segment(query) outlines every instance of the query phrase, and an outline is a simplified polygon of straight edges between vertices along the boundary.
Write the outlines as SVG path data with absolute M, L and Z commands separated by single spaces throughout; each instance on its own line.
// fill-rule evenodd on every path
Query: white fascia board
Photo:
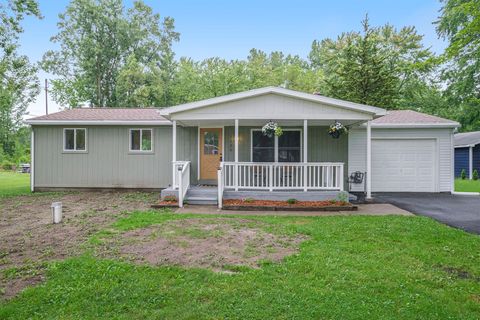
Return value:
M 456 128 L 460 126 L 460 124 L 455 122 L 451 122 L 453 123 L 384 123 L 378 124 L 372 123 L 372 128 Z M 364 123 L 361 125 L 365 127 Z
M 25 123 L 31 125 L 143 125 L 160 126 L 164 126 L 162 125 L 169 126 L 173 124 L 169 121 L 163 120 L 133 121 L 108 120 L 107 120 L 26 120 Z
M 456 148 L 468 148 L 472 147 L 472 148 L 476 146 L 476 144 L 471 144 L 469 145 L 458 145 L 453 147 Z
M 352 110 L 365 113 L 372 114 L 376 117 L 386 115 L 386 110 L 381 108 L 359 104 L 347 101 L 326 97 L 319 95 L 312 94 L 276 87 L 264 87 L 266 88 L 255 89 L 243 92 L 217 97 L 194 102 L 166 108 L 160 110 L 160 114 L 165 117 L 169 117 L 173 113 L 177 113 L 222 103 L 235 101 L 247 98 L 273 93 L 290 97 L 321 103 L 328 105 Z

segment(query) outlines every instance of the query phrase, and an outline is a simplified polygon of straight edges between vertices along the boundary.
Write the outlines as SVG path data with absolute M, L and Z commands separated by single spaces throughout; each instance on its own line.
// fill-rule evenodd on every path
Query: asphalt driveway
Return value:
M 392 204 L 398 207 L 416 214 L 430 217 L 445 224 L 473 233 L 480 234 L 480 196 L 453 195 L 444 193 L 377 193 L 373 195 L 376 202 L 383 202 Z

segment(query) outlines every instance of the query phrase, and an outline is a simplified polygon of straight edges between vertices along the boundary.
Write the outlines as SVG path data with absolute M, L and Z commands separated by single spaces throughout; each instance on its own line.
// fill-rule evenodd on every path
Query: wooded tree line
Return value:
M 58 20 L 58 33 L 50 40 L 59 45 L 59 49 L 46 52 L 39 66 L 54 75 L 52 93 L 55 100 L 66 107 L 86 105 L 98 107 L 164 107 L 270 85 L 279 86 L 391 109 L 412 109 L 457 120 L 462 123 L 462 130 L 480 130 L 480 0 L 441 0 L 443 6 L 437 21 L 433 21 L 439 36 L 448 41 L 448 48 L 440 55 L 433 53 L 423 42 L 423 38 L 412 25 L 398 29 L 390 25 L 371 27 L 367 15 L 357 30 L 343 33 L 335 39 L 313 40 L 308 58 L 276 51 L 268 53 L 252 48 L 246 59 L 228 60 L 218 57 L 196 61 L 187 57 L 176 58 L 172 47 L 180 38 L 171 17 L 161 17 L 140 0 L 127 10 L 121 0 L 72 0 Z M 0 136 L 3 152 L 13 157 L 15 150 L 13 141 L 26 107 L 38 93 L 37 66 L 18 54 L 18 35 L 22 32 L 21 21 L 26 14 L 41 17 L 36 0 L 9 0 L 5 6 L 0 4 L 1 30 L 0 73 L 2 77 L 0 92 L 0 107 L 2 126 Z

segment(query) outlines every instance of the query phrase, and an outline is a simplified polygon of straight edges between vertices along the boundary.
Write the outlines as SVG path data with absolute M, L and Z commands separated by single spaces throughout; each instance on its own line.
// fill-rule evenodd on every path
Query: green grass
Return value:
M 480 319 L 480 238 L 438 223 L 428 218 L 392 216 L 338 216 L 333 217 L 247 217 L 264 222 L 261 226 L 275 232 L 308 235 L 311 239 L 302 243 L 300 252 L 279 263 L 264 263 L 260 269 L 226 266 L 235 274 L 217 273 L 202 269 L 142 266 L 114 260 L 101 260 L 89 254 L 50 264 L 46 283 L 26 290 L 17 298 L 0 306 L 0 319 L 51 318 L 70 319 L 156 319 L 224 319 L 414 319 Z M 151 211 L 134 213 L 121 219 L 112 226 L 112 232 L 122 232 L 175 219 L 202 218 L 213 218 L 218 216 L 179 215 Z
M 466 180 L 459 179 L 455 179 L 455 191 L 460 192 L 480 192 L 480 180 L 474 180 L 464 179 Z
M 14 172 L 0 171 L 0 197 L 21 195 L 30 194 L 30 175 L 26 174 L 18 173 Z

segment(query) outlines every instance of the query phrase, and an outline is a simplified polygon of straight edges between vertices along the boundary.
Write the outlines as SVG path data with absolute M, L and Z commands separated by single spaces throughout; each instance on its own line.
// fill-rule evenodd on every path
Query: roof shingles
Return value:
M 163 121 L 167 120 L 159 114 L 159 109 L 153 108 L 75 108 L 29 119 L 34 121 L 41 120 L 75 121 L 156 121 L 154 120 Z
M 435 116 L 422 113 L 411 110 L 395 110 L 391 111 L 388 111 L 386 115 L 376 119 L 371 122 L 377 124 L 423 124 L 421 123 L 430 124 L 455 124 L 456 122 L 446 119 Z

